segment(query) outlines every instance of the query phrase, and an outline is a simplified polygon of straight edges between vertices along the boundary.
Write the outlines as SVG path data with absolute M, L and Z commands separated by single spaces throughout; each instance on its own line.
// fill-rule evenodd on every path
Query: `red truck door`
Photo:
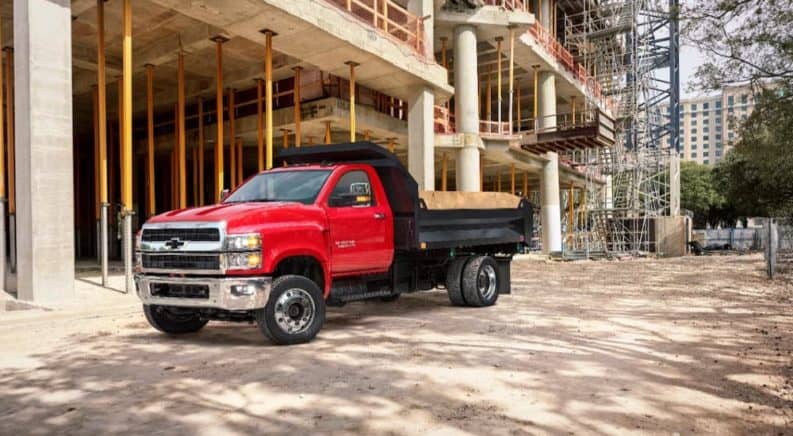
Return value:
M 331 271 L 335 274 L 345 274 L 384 271 L 389 268 L 393 257 L 393 234 L 392 215 L 383 191 L 379 184 L 373 191 L 370 176 L 366 171 L 359 169 L 352 169 L 343 174 L 337 181 L 328 198 L 327 208 L 329 221 L 331 250 Z

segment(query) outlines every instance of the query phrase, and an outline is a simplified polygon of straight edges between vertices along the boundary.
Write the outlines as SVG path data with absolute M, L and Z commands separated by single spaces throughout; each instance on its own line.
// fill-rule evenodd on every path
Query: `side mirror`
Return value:
M 231 192 L 231 190 L 229 189 L 223 189 L 220 196 L 221 202 L 225 201 L 229 196 Z

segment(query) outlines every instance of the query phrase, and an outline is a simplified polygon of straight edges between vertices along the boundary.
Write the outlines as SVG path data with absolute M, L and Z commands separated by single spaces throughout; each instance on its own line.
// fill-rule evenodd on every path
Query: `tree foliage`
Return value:
M 715 178 L 725 198 L 742 216 L 769 216 L 793 218 L 793 102 L 783 96 L 793 94 L 792 87 L 783 87 L 772 91 L 766 91 L 760 96 L 753 112 L 743 124 L 740 130 L 740 139 L 734 148 L 728 152 L 716 171 Z
M 690 85 L 699 89 L 719 89 L 725 85 L 750 82 L 754 85 L 770 81 L 793 83 L 793 1 L 787 0 L 687 0 L 680 12 L 683 33 L 686 43 L 695 47 L 706 56 L 706 62 L 698 68 L 696 81 Z
M 725 199 L 716 186 L 711 167 L 693 162 L 681 162 L 680 169 L 681 203 L 681 208 L 691 211 L 694 215 L 694 226 L 703 227 L 708 223 L 715 225 L 720 221 L 718 211 L 725 207 Z

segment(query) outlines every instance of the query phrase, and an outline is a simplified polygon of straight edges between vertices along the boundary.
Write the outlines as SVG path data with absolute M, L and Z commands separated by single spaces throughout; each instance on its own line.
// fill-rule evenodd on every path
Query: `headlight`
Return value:
M 248 234 L 244 234 L 228 235 L 226 238 L 226 246 L 227 250 L 232 251 L 257 250 L 261 249 L 261 238 L 259 234 L 253 233 Z
M 226 265 L 227 269 L 256 269 L 261 267 L 261 254 L 258 252 L 242 252 L 238 253 L 226 253 Z

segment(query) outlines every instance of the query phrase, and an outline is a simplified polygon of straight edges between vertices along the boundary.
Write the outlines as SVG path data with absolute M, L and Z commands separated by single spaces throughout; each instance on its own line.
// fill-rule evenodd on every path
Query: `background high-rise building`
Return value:
M 740 125 L 752 112 L 754 108 L 756 97 L 750 85 L 724 87 L 719 93 L 713 95 L 683 99 L 680 105 L 680 156 L 683 161 L 691 161 L 707 165 L 715 165 L 723 159 L 727 151 L 737 143 Z M 662 106 L 662 113 L 667 113 L 668 109 Z

